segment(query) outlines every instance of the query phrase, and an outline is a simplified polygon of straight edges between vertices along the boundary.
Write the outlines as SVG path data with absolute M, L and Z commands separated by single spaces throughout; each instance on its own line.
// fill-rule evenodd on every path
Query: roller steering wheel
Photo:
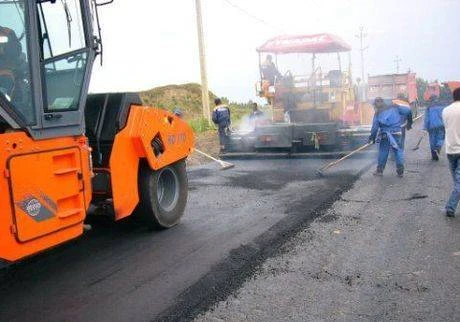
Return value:
M 0 70 L 0 92 L 9 100 L 11 100 L 14 91 L 15 85 L 15 78 L 13 74 L 8 70 Z
M 283 77 L 286 78 L 292 78 L 293 76 L 291 71 L 289 70 L 287 70 L 284 75 Z

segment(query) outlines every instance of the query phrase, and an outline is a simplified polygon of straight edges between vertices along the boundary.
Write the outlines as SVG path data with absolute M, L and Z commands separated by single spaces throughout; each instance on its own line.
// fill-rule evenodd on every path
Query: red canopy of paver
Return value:
M 351 46 L 344 41 L 339 37 L 331 34 L 321 33 L 323 34 L 308 35 L 284 36 L 280 36 L 270 39 L 263 45 L 256 50 L 259 52 L 264 52 L 278 54 L 301 53 L 322 53 L 345 52 L 351 50 Z

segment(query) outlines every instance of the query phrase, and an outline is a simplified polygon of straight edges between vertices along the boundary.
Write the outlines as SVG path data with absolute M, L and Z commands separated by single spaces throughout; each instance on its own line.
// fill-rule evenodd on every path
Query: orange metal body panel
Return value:
M 83 222 L 92 197 L 90 157 L 90 150 L 85 136 L 59 138 L 40 141 L 34 141 L 24 132 L 0 133 L 0 164 L 2 176 L 0 178 L 0 253 L 0 260 L 15 261 L 55 246 L 81 235 L 83 231 Z M 151 168 L 156 170 L 183 159 L 189 155 L 194 145 L 194 135 L 191 127 L 178 117 L 160 109 L 138 106 L 131 106 L 126 127 L 116 135 L 112 150 L 108 172 L 110 172 L 112 193 L 116 219 L 120 219 L 131 215 L 139 201 L 138 186 L 138 169 L 140 160 L 145 159 Z M 155 156 L 151 142 L 154 137 L 159 137 L 162 143 L 162 153 Z
M 85 136 L 59 138 L 40 141 L 34 141 L 23 132 L 0 134 L 0 163 L 2 176 L 0 178 L 0 205 L 0 258 L 9 261 L 14 261 L 28 256 L 57 245 L 81 235 L 86 212 L 91 200 L 91 171 L 89 161 L 90 150 Z
M 439 97 L 441 92 L 441 87 L 440 83 L 436 82 L 428 84 L 428 85 L 424 93 L 423 98 L 426 102 L 427 101 L 431 98 L 430 97 L 434 95 L 434 96 Z
M 139 201 L 138 186 L 138 168 L 140 159 L 145 159 L 151 168 L 156 170 L 186 158 L 194 146 L 194 135 L 190 126 L 178 117 L 166 111 L 156 108 L 133 105 L 130 110 L 126 127 L 116 135 L 110 158 L 110 167 L 112 191 L 115 214 L 117 220 L 131 215 Z M 155 157 L 151 142 L 156 135 L 160 137 L 164 147 L 164 152 Z

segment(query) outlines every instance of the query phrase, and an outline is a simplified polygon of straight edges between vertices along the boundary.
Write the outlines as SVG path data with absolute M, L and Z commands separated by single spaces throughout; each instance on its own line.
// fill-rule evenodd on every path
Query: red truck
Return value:
M 424 97 L 423 97 L 425 101 L 428 101 L 431 96 L 433 95 L 439 97 L 443 96 L 442 94 L 446 92 L 447 89 L 448 96 L 451 96 L 451 92 L 453 92 L 456 88 L 460 88 L 460 81 L 449 81 L 441 83 L 437 81 L 436 82 L 430 83 L 428 84 L 425 92 L 424 93 Z
M 403 98 L 409 102 L 414 115 L 417 115 L 418 109 L 418 103 L 416 79 L 416 74 L 411 72 L 403 74 L 392 74 L 369 76 L 368 81 L 368 99 L 372 101 L 377 97 L 381 97 L 386 100 L 391 100 L 399 98 Z

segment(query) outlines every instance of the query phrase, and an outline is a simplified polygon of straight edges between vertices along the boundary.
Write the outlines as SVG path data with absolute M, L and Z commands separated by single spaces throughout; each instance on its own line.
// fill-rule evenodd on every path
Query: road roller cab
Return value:
M 96 56 L 102 54 L 100 33 L 93 34 L 93 17 L 97 18 L 98 7 L 111 1 L 100 3 L 88 0 L 63 1 L 47 0 L 0 0 L 0 149 L 0 171 L 0 260 L 16 261 L 80 236 L 89 208 L 96 214 L 109 213 L 117 220 L 136 214 L 148 227 L 167 228 L 176 225 L 183 214 L 187 198 L 187 179 L 185 169 L 185 161 L 193 146 L 194 137 L 191 128 L 178 117 L 164 110 L 143 106 L 136 94 L 118 93 L 87 95 L 93 63 Z

